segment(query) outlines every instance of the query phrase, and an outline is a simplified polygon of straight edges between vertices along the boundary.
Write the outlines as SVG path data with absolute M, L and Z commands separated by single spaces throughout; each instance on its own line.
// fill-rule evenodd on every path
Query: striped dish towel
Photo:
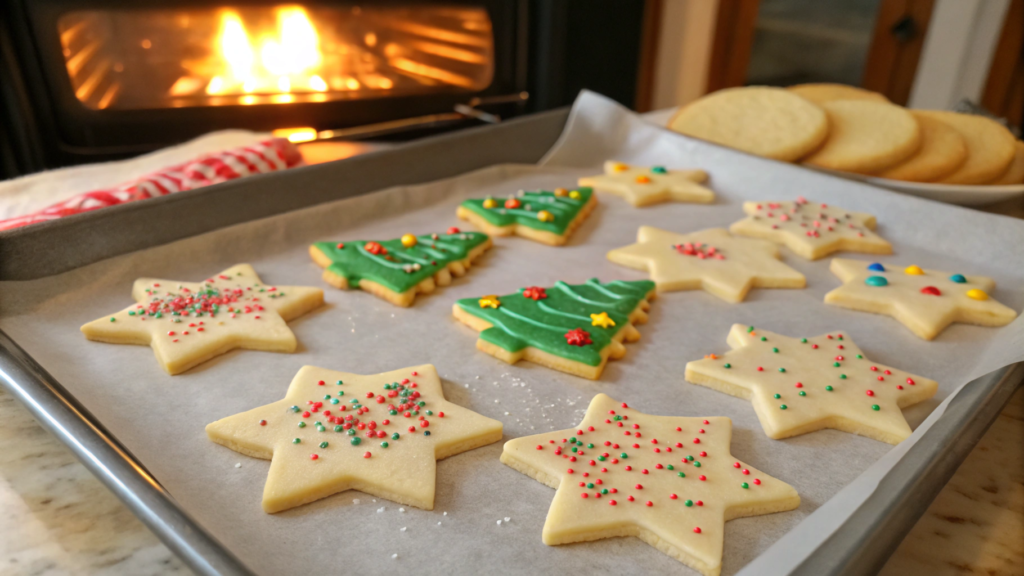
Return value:
M 138 179 L 107 189 L 96 190 L 82 193 L 33 213 L 15 217 L 0 221 L 0 230 L 15 228 L 133 201 L 146 199 L 193 189 L 250 175 L 281 170 L 302 164 L 302 157 L 297 147 L 286 139 L 278 138 L 269 138 L 251 145 L 211 154 L 206 154 L 187 162 L 160 170 Z

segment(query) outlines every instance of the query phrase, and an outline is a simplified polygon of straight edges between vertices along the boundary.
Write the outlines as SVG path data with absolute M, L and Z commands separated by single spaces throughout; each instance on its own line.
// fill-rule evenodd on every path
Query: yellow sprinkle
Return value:
M 537 214 L 537 218 L 542 222 L 550 222 L 554 220 L 553 214 L 548 211 L 544 210 L 540 210 Z
M 604 328 L 613 327 L 617 324 L 608 316 L 607 312 L 602 311 L 600 314 L 589 314 L 592 321 L 592 325 Z
M 613 166 L 613 170 L 617 172 L 621 172 L 625 171 L 629 169 L 629 165 L 622 163 L 618 163 Z
M 401 242 L 404 247 L 410 248 L 416 246 L 418 242 L 418 240 L 416 236 L 412 234 L 406 234 L 401 237 Z
M 978 289 L 971 289 L 967 291 L 966 295 L 971 298 L 976 300 L 983 301 L 989 298 L 988 294 L 982 290 Z
M 924 271 L 919 267 L 915 265 L 911 265 L 904 269 L 905 274 L 912 275 L 924 275 Z
M 485 209 L 489 209 L 493 208 L 498 204 L 495 200 L 491 198 L 484 199 L 483 206 Z
M 575 199 L 577 200 L 581 198 L 580 192 L 576 190 L 572 190 L 574 191 L 569 192 L 569 196 L 571 199 Z
M 479 299 L 479 304 L 481 308 L 489 307 L 495 309 L 500 306 L 500 301 L 498 295 L 488 295 Z

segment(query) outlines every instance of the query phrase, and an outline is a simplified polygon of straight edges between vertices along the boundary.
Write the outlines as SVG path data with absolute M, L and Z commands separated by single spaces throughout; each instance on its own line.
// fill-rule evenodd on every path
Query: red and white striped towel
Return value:
M 276 171 L 302 164 L 302 157 L 297 147 L 286 139 L 270 138 L 252 145 L 201 156 L 185 163 L 169 167 L 115 187 L 82 193 L 37 212 L 0 221 L 0 230 L 10 229 L 115 205 L 189 190 L 254 174 Z

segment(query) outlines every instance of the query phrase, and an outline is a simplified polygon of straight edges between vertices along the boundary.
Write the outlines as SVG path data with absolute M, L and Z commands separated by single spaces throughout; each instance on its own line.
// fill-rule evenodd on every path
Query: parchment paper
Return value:
M 255 570 L 263 574 L 328 573 L 390 569 L 426 574 L 649 573 L 688 570 L 633 537 L 557 547 L 546 547 L 539 538 L 553 490 L 499 463 L 500 442 L 439 462 L 435 511 L 408 508 L 352 491 L 276 515 L 264 515 L 259 504 L 269 462 L 245 457 L 206 440 L 206 423 L 282 398 L 294 373 L 305 363 L 367 375 L 430 361 L 439 368 L 449 400 L 504 422 L 506 438 L 575 426 L 593 395 L 602 391 L 648 413 L 733 418 L 733 455 L 796 487 L 803 503 L 794 511 L 727 522 L 723 573 L 735 573 L 791 530 L 806 537 L 787 539 L 766 570 L 777 571 L 817 545 L 821 532 L 842 519 L 843 507 L 822 519 L 811 515 L 843 488 L 847 509 L 871 490 L 872 478 L 855 479 L 894 448 L 887 444 L 837 431 L 821 431 L 778 442 L 765 437 L 749 402 L 683 381 L 684 362 L 729 349 L 724 340 L 732 322 L 751 324 L 792 337 L 842 329 L 871 359 L 939 380 L 937 398 L 904 411 L 915 428 L 966 381 L 1024 357 L 1024 320 L 1000 329 L 955 325 L 931 343 L 920 340 L 892 318 L 824 306 L 822 296 L 839 283 L 828 271 L 828 258 L 810 263 L 783 250 L 785 261 L 808 276 L 806 290 L 753 290 L 743 304 L 729 304 L 701 291 L 664 294 L 653 303 L 650 319 L 624 359 L 610 363 L 597 383 L 522 362 L 512 367 L 474 349 L 477 333 L 451 318 L 453 300 L 564 281 L 639 279 L 646 275 L 608 263 L 606 251 L 634 242 L 637 226 L 648 224 L 682 232 L 729 224 L 743 216 L 740 205 L 744 199 L 790 199 L 798 195 L 878 215 L 880 233 L 893 242 L 896 254 L 875 260 L 993 276 L 999 284 L 993 296 L 1018 310 L 1024 306 L 1024 222 L 905 196 L 694 141 L 653 126 L 595 94 L 582 95 L 565 133 L 541 166 L 497 166 L 436 183 L 389 190 L 235 226 L 36 281 L 0 283 L 0 326 L 69 389 L 155 476 L 190 514 Z M 638 210 L 609 194 L 565 247 L 552 248 L 519 238 L 501 238 L 465 277 L 402 310 L 360 291 L 342 292 L 325 285 L 306 252 L 309 243 L 320 240 L 382 239 L 467 225 L 453 215 L 462 198 L 572 185 L 578 176 L 598 173 L 605 158 L 677 168 L 700 167 L 708 170 L 719 199 L 714 205 L 664 204 Z M 324 286 L 328 305 L 290 324 L 301 344 L 295 355 L 236 350 L 177 377 L 164 374 L 148 348 L 87 342 L 77 327 L 129 304 L 132 280 L 144 276 L 195 281 L 242 261 L 252 263 L 267 283 Z

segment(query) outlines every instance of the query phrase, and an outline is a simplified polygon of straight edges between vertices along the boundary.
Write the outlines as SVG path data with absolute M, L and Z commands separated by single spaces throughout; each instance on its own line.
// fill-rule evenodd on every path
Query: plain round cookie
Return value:
M 794 161 L 814 150 L 827 137 L 828 121 L 824 112 L 811 102 L 784 89 L 767 87 L 745 87 L 721 90 L 691 103 L 681 110 L 670 120 L 668 127 L 674 131 L 764 157 L 785 161 Z
M 964 139 L 968 152 L 967 160 L 954 172 L 938 180 L 939 183 L 960 184 L 982 184 L 991 182 L 1001 177 L 1012 161 L 1015 153 L 1015 140 L 1007 129 L 993 120 L 981 116 L 944 111 L 923 110 L 918 113 L 943 121 L 958 131 Z
M 867 100 L 839 100 L 825 103 L 821 105 L 828 115 L 829 123 L 829 135 L 823 146 L 803 161 L 808 164 L 827 169 L 865 174 L 872 174 L 896 165 L 915 153 L 920 146 L 920 129 L 915 119 L 907 110 L 895 105 Z
M 998 179 L 990 183 L 993 185 L 1012 185 L 1024 183 L 1024 142 L 1017 140 L 1015 143 L 1015 156 L 1006 172 Z
M 902 163 L 879 173 L 879 177 L 896 180 L 920 182 L 930 182 L 951 174 L 965 162 L 968 154 L 967 147 L 962 136 L 954 129 L 947 124 L 930 116 L 909 110 L 918 122 L 921 132 L 921 144 L 917 153 Z
M 842 84 L 830 83 L 808 83 L 790 86 L 786 89 L 816 104 L 820 105 L 826 102 L 841 100 L 869 100 L 886 103 L 890 103 L 888 99 L 880 93 Z

